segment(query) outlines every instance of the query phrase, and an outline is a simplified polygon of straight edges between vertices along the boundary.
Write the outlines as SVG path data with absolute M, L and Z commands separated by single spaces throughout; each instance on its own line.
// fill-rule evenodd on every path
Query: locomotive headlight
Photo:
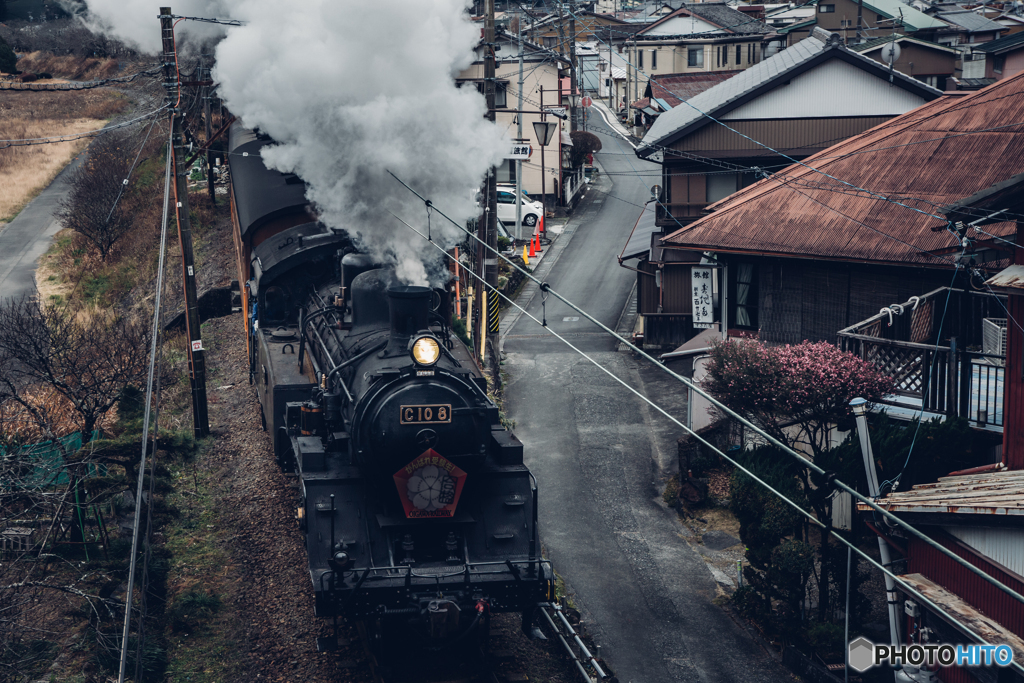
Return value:
M 414 361 L 421 365 L 427 366 L 435 364 L 439 360 L 440 354 L 440 349 L 438 341 L 434 337 L 427 335 L 416 338 L 413 342 L 411 348 L 411 354 Z

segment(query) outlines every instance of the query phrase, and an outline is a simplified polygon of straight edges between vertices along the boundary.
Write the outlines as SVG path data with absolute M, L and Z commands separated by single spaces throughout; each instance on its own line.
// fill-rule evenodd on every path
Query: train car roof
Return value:
M 274 281 L 279 275 L 300 265 L 326 248 L 333 252 L 352 244 L 347 234 L 330 230 L 320 223 L 312 222 L 296 226 L 266 239 L 253 250 L 254 278 L 259 289 Z
M 287 174 L 266 168 L 261 157 L 262 148 L 274 142 L 268 138 L 258 138 L 253 131 L 236 122 L 229 131 L 229 151 L 228 160 L 232 181 L 232 188 L 242 237 L 246 238 L 262 225 L 272 220 L 295 213 L 305 212 L 309 203 L 305 196 L 306 184 L 294 174 Z

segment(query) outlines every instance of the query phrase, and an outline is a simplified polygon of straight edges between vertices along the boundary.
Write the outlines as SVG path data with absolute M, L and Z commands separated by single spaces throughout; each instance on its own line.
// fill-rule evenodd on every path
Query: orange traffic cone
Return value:
M 535 251 L 538 253 L 542 252 L 542 247 L 540 241 L 540 237 L 539 233 L 535 233 L 533 238 L 535 243 Z
M 539 226 L 539 230 L 541 233 L 545 232 L 545 228 L 544 223 L 545 223 L 544 218 L 543 216 L 540 217 Z
M 522 254 L 525 265 L 529 265 L 529 259 L 526 245 L 524 245 L 523 248 L 523 254 Z
M 532 258 L 536 257 L 535 242 L 531 238 L 529 245 L 529 254 L 530 258 Z

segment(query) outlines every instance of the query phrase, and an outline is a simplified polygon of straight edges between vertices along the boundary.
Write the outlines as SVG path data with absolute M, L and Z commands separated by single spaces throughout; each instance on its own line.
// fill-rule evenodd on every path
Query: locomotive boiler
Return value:
M 527 634 L 538 635 L 530 620 L 536 604 L 553 598 L 553 572 L 540 555 L 536 482 L 523 461 L 523 444 L 505 427 L 468 350 L 451 334 L 449 292 L 444 288 L 411 287 L 398 281 L 393 271 L 354 251 L 348 236 L 298 213 L 294 181 L 261 167 L 258 155 L 231 155 L 233 212 L 241 273 L 247 276 L 243 294 L 251 379 L 257 387 L 265 429 L 272 434 L 275 454 L 282 467 L 297 476 L 302 500 L 295 513 L 305 541 L 317 617 L 361 621 L 381 644 L 396 630 L 435 649 L 485 635 L 491 613 L 520 611 Z M 239 201 L 255 192 L 266 220 Z M 272 201 L 274 186 L 292 211 L 290 216 Z M 249 145 L 258 141 L 242 129 L 231 137 Z M 335 637 L 318 639 L 320 650 L 333 649 Z M 244 183 L 262 179 L 265 189 L 255 191 Z

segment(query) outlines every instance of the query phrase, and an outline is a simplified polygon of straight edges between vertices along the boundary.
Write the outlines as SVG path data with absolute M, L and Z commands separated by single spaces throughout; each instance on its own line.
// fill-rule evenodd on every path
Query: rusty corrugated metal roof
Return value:
M 664 76 L 652 76 L 648 86 L 654 97 L 663 99 L 672 107 L 676 107 L 682 102 L 691 98 L 737 74 L 740 70 L 703 72 L 688 74 L 675 74 Z
M 964 475 L 943 477 L 934 483 L 914 486 L 910 491 L 891 493 L 877 502 L 880 507 L 894 513 L 948 513 L 1004 516 L 1019 519 L 1024 518 L 1024 470 L 1004 470 Z M 869 511 L 870 507 L 858 502 L 858 511 Z
M 950 258 L 923 252 L 949 251 L 958 244 L 955 236 L 944 230 L 931 230 L 946 223 L 939 210 L 1024 170 L 1024 72 L 972 94 L 942 97 L 806 159 L 805 164 L 879 196 L 852 188 L 805 166 L 794 165 L 711 206 L 713 213 L 664 238 L 665 246 L 691 249 L 728 251 L 908 265 L 951 266 Z M 1013 221 L 988 225 L 984 231 L 1003 237 L 1013 237 Z M 983 235 L 971 232 L 968 237 L 983 239 Z

